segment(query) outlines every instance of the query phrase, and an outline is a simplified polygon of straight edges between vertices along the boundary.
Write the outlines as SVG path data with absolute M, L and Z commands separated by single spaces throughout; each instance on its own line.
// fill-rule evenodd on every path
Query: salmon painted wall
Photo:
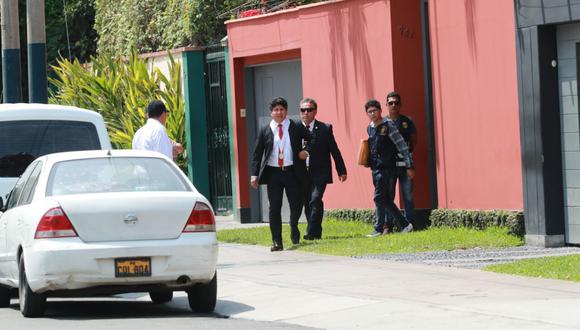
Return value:
M 402 47 L 395 53 L 399 60 L 395 64 L 393 48 L 393 31 L 393 21 L 390 16 L 395 8 L 398 23 L 414 28 L 416 45 L 420 45 L 420 12 L 417 5 L 407 0 L 346 0 L 315 4 L 272 14 L 227 22 L 227 26 L 234 100 L 232 106 L 235 115 L 234 120 L 236 165 L 238 176 L 238 201 L 243 208 L 248 205 L 245 199 L 249 178 L 244 164 L 253 147 L 253 141 L 247 142 L 245 136 L 245 118 L 239 117 L 239 109 L 243 107 L 243 77 L 240 72 L 245 64 L 267 63 L 279 60 L 280 55 L 295 53 L 301 60 L 304 97 L 311 97 L 317 100 L 319 107 L 317 119 L 333 124 L 336 138 L 346 163 L 349 177 L 346 183 L 339 183 L 334 172 L 335 183 L 328 186 L 325 196 L 325 208 L 372 208 L 372 186 L 370 170 L 356 165 L 356 157 L 360 138 L 366 138 L 367 117 L 364 111 L 364 103 L 371 98 L 376 98 L 384 105 L 386 94 L 391 90 L 400 88 L 405 94 L 416 96 L 404 98 L 413 112 L 414 121 L 424 122 L 423 101 L 423 84 L 421 50 L 414 47 Z M 417 207 L 428 207 L 428 182 L 425 169 L 419 179 L 416 197 L 418 201 Z M 403 66 L 414 65 L 409 60 L 403 61 L 405 57 L 416 59 L 420 68 L 405 71 Z M 396 65 L 400 66 L 400 77 L 395 77 Z M 426 152 L 426 142 L 420 142 L 422 152 Z M 426 154 L 419 156 L 426 165 Z M 397 3 L 396 7 L 391 8 L 392 3 Z
M 416 174 L 415 178 L 414 195 L 416 208 L 430 208 L 431 202 L 429 188 L 428 147 L 424 84 L 423 43 L 421 17 L 421 1 L 391 1 L 391 12 L 394 13 L 391 24 L 393 56 L 394 82 L 395 89 L 401 96 L 401 113 L 412 118 L 417 128 L 417 144 L 413 156 Z M 386 101 L 383 97 L 380 102 L 385 105 Z M 389 110 L 385 107 L 384 111 Z
M 436 134 L 438 198 L 440 208 L 493 209 L 523 209 L 521 155 L 519 125 L 514 7 L 513 1 L 497 0 L 438 0 L 429 2 L 433 87 Z

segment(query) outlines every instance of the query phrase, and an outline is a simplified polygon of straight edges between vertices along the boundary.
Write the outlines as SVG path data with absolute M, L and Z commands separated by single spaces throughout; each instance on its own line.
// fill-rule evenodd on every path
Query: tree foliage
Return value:
M 77 60 L 60 59 L 57 66 L 52 67 L 58 77 L 49 79 L 58 89 L 52 93 L 49 102 L 54 103 L 75 106 L 96 111 L 104 117 L 112 145 L 117 149 L 131 149 L 134 132 L 147 122 L 145 108 L 152 99 L 161 99 L 170 111 L 166 124 L 167 132 L 172 139 L 181 143 L 186 148 L 184 101 L 182 94 L 181 65 L 169 55 L 169 75 L 164 75 L 158 67 L 149 72 L 146 62 L 138 57 L 134 50 L 127 60 L 102 55 L 91 58 L 91 65 L 83 65 Z M 177 162 L 182 170 L 187 171 L 186 158 L 185 152 L 178 157 Z
M 151 52 L 185 46 L 204 45 L 218 42 L 225 34 L 223 20 L 217 17 L 229 1 L 221 0 L 96 0 L 96 22 L 95 27 L 99 35 L 99 39 L 97 45 L 99 53 L 116 54 L 128 54 L 132 48 L 136 48 L 140 52 Z
M 141 53 L 157 51 L 186 46 L 204 46 L 218 43 L 226 34 L 224 22 L 227 18 L 219 18 L 220 14 L 249 1 L 237 0 L 95 0 L 96 16 L 95 28 L 99 36 L 97 47 L 99 53 L 116 54 L 114 55 L 129 54 L 133 47 Z M 317 2 L 322 0 L 295 0 L 295 5 Z M 255 5 L 259 4 L 260 0 L 255 0 Z M 273 3 L 281 1 L 270 1 Z
M 96 46 L 97 34 L 94 28 L 95 16 L 94 0 L 45 0 L 45 9 L 47 60 L 49 65 L 55 65 L 60 56 L 72 59 L 78 58 L 83 63 L 96 53 Z M 68 26 L 68 39 L 67 36 L 67 24 Z M 69 45 L 70 47 L 70 57 L 69 54 Z

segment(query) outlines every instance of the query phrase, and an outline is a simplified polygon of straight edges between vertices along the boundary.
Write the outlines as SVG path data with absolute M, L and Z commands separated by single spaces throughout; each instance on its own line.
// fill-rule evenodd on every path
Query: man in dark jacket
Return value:
M 261 129 L 256 141 L 252 158 L 251 177 L 251 186 L 257 188 L 259 184 L 266 184 L 269 204 L 269 222 L 273 244 L 270 251 L 283 251 L 282 236 L 281 213 L 283 193 L 285 189 L 290 209 L 290 217 L 291 239 L 293 244 L 298 244 L 300 240 L 300 233 L 298 227 L 298 222 L 302 208 L 301 188 L 306 179 L 306 171 L 305 160 L 309 154 L 303 148 L 303 141 L 311 139 L 303 125 L 292 121 L 287 118 L 287 101 L 279 96 L 270 102 L 270 107 L 272 121 Z
M 411 158 L 414 149 L 417 143 L 417 134 L 416 127 L 412 119 L 400 113 L 401 105 L 401 96 L 397 93 L 393 91 L 388 94 L 386 100 L 389 112 L 388 116 L 396 126 L 408 147 Z M 405 163 L 402 155 L 398 153 L 393 174 L 394 179 L 390 183 L 390 195 L 395 196 L 397 180 L 401 189 L 405 212 L 405 216 L 409 222 L 413 223 L 414 217 L 414 201 L 413 196 L 414 184 L 413 179 L 407 177 Z M 383 232 L 388 233 L 393 230 L 387 224 Z M 392 223 L 392 215 L 388 214 L 386 224 Z
M 394 170 L 396 166 L 397 153 L 401 154 L 405 164 L 406 174 L 409 179 L 413 179 L 415 173 L 412 160 L 407 145 L 393 121 L 388 118 L 383 118 L 380 103 L 374 99 L 368 101 L 365 105 L 365 111 L 370 121 L 367 131 L 369 138 L 369 147 L 370 151 L 369 160 L 369 166 L 372 171 L 373 182 L 375 189 L 373 198 L 375 203 L 376 215 L 376 219 L 373 232 L 367 235 L 367 237 L 374 237 L 385 234 L 384 230 L 388 212 L 399 222 L 399 227 L 404 234 L 413 230 L 412 224 L 403 216 L 398 207 L 394 204 L 391 192 L 391 182 L 394 178 Z M 387 228 L 393 228 L 392 224 L 387 224 Z
M 300 113 L 304 127 L 311 132 L 311 140 L 307 143 L 310 156 L 307 158 L 306 163 L 308 171 L 308 182 L 303 186 L 304 196 L 304 205 L 306 217 L 308 222 L 307 233 L 303 238 L 309 240 L 320 239 L 322 236 L 322 220 L 324 211 L 323 204 L 323 197 L 327 184 L 332 183 L 331 155 L 334 160 L 336 170 L 339 176 L 339 181 L 344 182 L 347 178 L 347 171 L 341 154 L 336 142 L 333 134 L 332 125 L 316 120 L 317 110 L 317 104 L 315 100 L 310 98 L 306 98 L 300 102 Z

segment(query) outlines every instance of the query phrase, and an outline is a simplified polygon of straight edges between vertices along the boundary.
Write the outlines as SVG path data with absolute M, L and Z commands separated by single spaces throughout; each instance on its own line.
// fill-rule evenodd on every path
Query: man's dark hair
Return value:
M 287 110 L 288 108 L 288 104 L 286 100 L 284 98 L 280 97 L 275 97 L 270 103 L 270 111 L 271 111 L 277 106 L 281 106 Z
M 146 111 L 149 118 L 159 118 L 162 114 L 163 113 L 168 111 L 165 105 L 162 101 L 158 100 L 152 100 L 147 106 Z
M 304 98 L 300 103 L 300 104 L 307 103 L 311 104 L 316 111 L 317 109 L 317 103 L 314 99 L 310 98 Z
M 365 104 L 365 113 L 369 108 L 374 107 L 380 110 L 381 108 L 380 102 L 375 99 L 369 99 Z
M 396 93 L 398 92 L 393 91 L 389 93 L 388 94 L 386 98 L 386 102 L 388 102 L 388 99 L 391 98 L 397 98 L 398 101 L 401 102 L 401 98 L 400 94 Z

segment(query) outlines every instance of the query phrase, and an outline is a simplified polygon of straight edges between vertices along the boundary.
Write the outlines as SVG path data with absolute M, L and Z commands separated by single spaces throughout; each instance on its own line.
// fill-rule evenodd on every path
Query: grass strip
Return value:
M 571 255 L 567 256 L 548 257 L 528 259 L 506 264 L 494 265 L 486 267 L 485 270 L 500 273 L 542 278 L 556 279 L 580 282 L 580 255 Z
M 371 238 L 364 237 L 373 229 L 369 224 L 356 221 L 347 221 L 325 220 L 323 224 L 323 239 L 312 241 L 301 240 L 300 244 L 292 246 L 289 236 L 289 225 L 283 225 L 283 242 L 286 249 L 297 250 L 331 255 L 348 256 L 356 256 L 372 254 L 393 253 L 406 253 L 477 248 L 498 248 L 524 245 L 522 239 L 508 234 L 507 228 L 495 227 L 484 230 L 478 230 L 463 228 L 449 228 L 441 227 L 404 234 L 398 233 Z M 218 240 L 222 242 L 270 246 L 272 242 L 268 226 L 254 228 L 222 230 L 218 232 Z M 306 224 L 299 224 L 300 230 L 303 235 L 306 229 Z

